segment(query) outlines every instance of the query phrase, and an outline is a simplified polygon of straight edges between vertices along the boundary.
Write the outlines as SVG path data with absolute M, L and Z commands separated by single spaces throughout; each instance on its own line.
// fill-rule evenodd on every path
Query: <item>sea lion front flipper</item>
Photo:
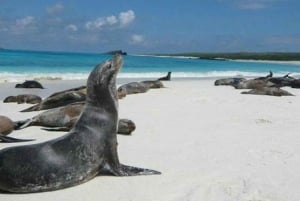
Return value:
M 8 143 L 23 142 L 32 141 L 35 139 L 20 139 L 6 136 L 2 135 L 0 135 L 0 143 Z
M 131 176 L 144 175 L 148 175 L 161 174 L 161 172 L 154 170 L 141 168 L 129 166 L 121 164 L 120 163 L 121 167 L 123 173 L 124 171 L 125 175 L 120 175 L 123 176 Z
M 59 131 L 63 131 L 67 132 L 71 130 L 71 128 L 69 127 L 59 127 L 49 128 L 43 127 L 45 128 L 40 128 L 43 130 L 55 132 Z
M 154 170 L 153 170 L 141 168 L 129 166 L 121 164 L 117 167 L 112 168 L 111 166 L 107 165 L 102 168 L 99 173 L 100 174 L 110 175 L 119 176 L 131 176 L 148 175 L 160 174 L 162 173 Z

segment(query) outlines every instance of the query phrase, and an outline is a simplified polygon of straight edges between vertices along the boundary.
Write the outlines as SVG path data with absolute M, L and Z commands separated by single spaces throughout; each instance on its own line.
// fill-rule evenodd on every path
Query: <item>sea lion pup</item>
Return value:
M 165 81 L 170 81 L 171 79 L 171 72 L 167 72 L 169 73 L 165 76 L 160 78 L 158 78 L 158 80 Z
M 45 99 L 41 102 L 38 104 L 23 110 L 20 112 L 24 112 L 37 111 L 44 110 L 58 107 L 67 105 L 73 103 L 78 102 L 85 101 L 86 97 L 87 96 L 83 93 L 79 91 L 67 91 L 63 93 L 58 93 L 54 95 L 52 95 Z
M 89 181 L 96 176 L 101 173 L 111 174 L 117 176 L 150 175 L 161 174 L 157 171 L 122 165 L 119 161 L 117 150 L 117 135 L 116 135 L 118 115 L 118 102 L 116 90 L 116 76 L 123 63 L 121 55 L 117 55 L 110 59 L 96 66 L 89 76 L 87 83 L 87 98 L 86 103 L 79 119 L 71 131 L 67 134 L 61 137 L 42 143 L 24 146 L 6 148 L 0 151 L 0 190 L 7 192 L 22 193 L 29 193 L 56 190 L 73 186 Z
M 279 96 L 294 96 L 294 95 L 285 90 L 275 87 L 260 87 L 262 88 L 253 89 L 249 91 L 245 92 L 241 92 L 241 94 L 245 94 L 262 95 Z
M 38 82 L 34 80 L 27 80 L 21 84 L 17 84 L 16 83 L 15 88 L 37 88 L 44 89 L 44 87 Z
M 80 103 L 69 104 L 69 105 L 51 109 L 45 111 L 29 119 L 14 122 L 16 123 L 15 130 L 18 130 L 26 128 L 30 126 L 40 126 L 44 127 L 43 130 L 54 131 L 70 131 L 78 119 L 82 111 L 84 106 L 84 102 L 78 102 Z M 135 129 L 135 125 L 133 121 L 126 119 L 119 119 L 118 124 L 118 129 L 117 133 L 119 134 L 130 135 Z
M 31 139 L 29 140 L 23 139 L 19 139 L 6 136 L 7 135 L 11 133 L 15 128 L 16 124 L 9 118 L 5 116 L 0 115 L 0 142 L 10 143 L 11 142 L 20 142 L 31 141 Z
M 3 102 L 6 103 L 17 102 L 15 103 L 22 104 L 22 103 L 35 104 L 40 103 L 42 100 L 42 98 L 36 95 L 30 94 L 22 94 L 14 96 L 9 96 L 4 99 Z

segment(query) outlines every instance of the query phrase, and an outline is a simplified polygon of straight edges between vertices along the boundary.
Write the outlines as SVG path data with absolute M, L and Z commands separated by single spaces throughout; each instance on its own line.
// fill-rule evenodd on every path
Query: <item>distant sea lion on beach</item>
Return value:
M 15 130 L 19 130 L 31 126 L 42 126 L 44 130 L 53 131 L 70 131 L 73 127 L 78 119 L 84 107 L 84 102 L 80 102 L 78 103 L 70 104 L 66 106 L 50 109 L 38 114 L 30 119 L 25 120 L 16 122 L 17 126 L 16 126 Z M 119 119 L 118 124 L 118 129 L 117 133 L 120 134 L 129 135 L 134 131 L 136 127 L 133 121 L 126 119 Z
M 130 83 L 129 83 L 122 85 L 118 88 L 118 92 L 121 92 L 127 94 L 125 95 L 131 94 L 144 93 L 148 91 L 150 89 L 148 85 L 144 83 L 138 82 L 132 82 Z
M 121 164 L 119 161 L 117 149 L 117 138 L 118 102 L 116 88 L 116 76 L 123 63 L 121 55 L 116 55 L 111 59 L 97 65 L 91 72 L 87 81 L 87 99 L 84 108 L 80 117 L 71 131 L 67 134 L 61 137 L 46 142 L 30 145 L 7 148 L 0 150 L 0 190 L 5 192 L 20 193 L 28 193 L 48 191 L 52 191 L 77 185 L 88 181 L 102 173 L 118 176 L 152 175 L 161 173 L 154 170 L 133 167 Z
M 166 76 L 159 78 L 158 79 L 158 80 L 165 81 L 170 81 L 171 79 L 171 72 L 168 72 Z
M 300 88 L 300 79 L 296 79 L 292 81 L 291 82 L 291 87 L 294 88 Z
M 38 104 L 23 110 L 20 112 L 24 112 L 37 111 L 44 110 L 58 107 L 67 105 L 73 103 L 78 102 L 85 101 L 86 97 L 86 95 L 79 91 L 67 91 L 63 93 L 58 93 L 54 95 L 52 95 L 45 99 L 41 102 Z
M 38 82 L 34 80 L 27 80 L 21 84 L 17 84 L 16 83 L 15 88 L 37 88 L 44 89 L 44 87 Z
M 219 79 L 214 82 L 215 87 L 216 86 L 225 85 L 229 85 L 233 86 L 234 84 L 238 84 L 239 82 L 247 80 L 244 78 L 222 78 L 224 79 Z
M 241 92 L 241 94 L 245 94 L 262 95 L 279 96 L 294 96 L 294 95 L 285 90 L 275 87 L 263 87 L 261 88 L 253 89 L 249 91 L 245 92 Z
M 164 87 L 163 83 L 159 80 L 147 80 L 145 81 L 141 81 L 141 83 L 145 84 L 151 89 L 163 88 Z
M 274 86 L 274 83 L 267 81 L 269 80 L 256 79 L 252 79 L 250 80 L 246 80 L 238 82 L 239 83 L 234 83 L 233 86 L 237 89 L 253 89 L 265 87 L 269 87 Z
M 19 104 L 25 103 L 30 104 L 36 104 L 41 102 L 42 100 L 43 99 L 39 96 L 31 94 L 21 94 L 19 95 L 13 96 L 9 96 L 4 99 L 3 101 L 4 103 L 8 103 L 15 102 Z

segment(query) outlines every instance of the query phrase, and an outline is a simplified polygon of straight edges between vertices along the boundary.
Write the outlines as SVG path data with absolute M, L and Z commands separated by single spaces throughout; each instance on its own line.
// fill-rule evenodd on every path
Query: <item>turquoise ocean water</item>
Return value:
M 119 76 L 121 78 L 155 78 L 163 76 L 169 71 L 172 71 L 172 78 L 199 78 L 244 76 L 246 77 L 267 75 L 271 69 L 276 77 L 289 73 L 293 76 L 300 77 L 300 64 L 290 64 L 263 62 L 235 61 L 229 61 L 207 60 L 192 58 L 159 57 L 136 55 L 128 55 L 124 57 L 124 64 Z M 105 60 L 111 57 L 111 55 L 103 54 L 73 53 L 51 52 L 25 51 L 9 50 L 0 50 L 0 81 L 6 81 L 10 82 L 23 81 L 26 79 L 54 79 L 71 80 L 86 79 L 89 73 L 96 64 Z

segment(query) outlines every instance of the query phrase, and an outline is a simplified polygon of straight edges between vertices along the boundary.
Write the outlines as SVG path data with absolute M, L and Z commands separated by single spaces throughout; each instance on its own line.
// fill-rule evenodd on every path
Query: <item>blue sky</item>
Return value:
M 120 0 L 83 0 L 79 1 L 73 0 L 63 0 L 59 1 L 53 0 L 0 0 L 0 47 L 15 49 L 21 49 L 80 52 L 103 52 L 116 49 L 122 49 L 130 53 L 166 53 L 189 52 L 221 52 L 254 51 L 258 52 L 273 51 L 300 51 L 300 0 L 294 0 L 132 0 L 128 1 Z

